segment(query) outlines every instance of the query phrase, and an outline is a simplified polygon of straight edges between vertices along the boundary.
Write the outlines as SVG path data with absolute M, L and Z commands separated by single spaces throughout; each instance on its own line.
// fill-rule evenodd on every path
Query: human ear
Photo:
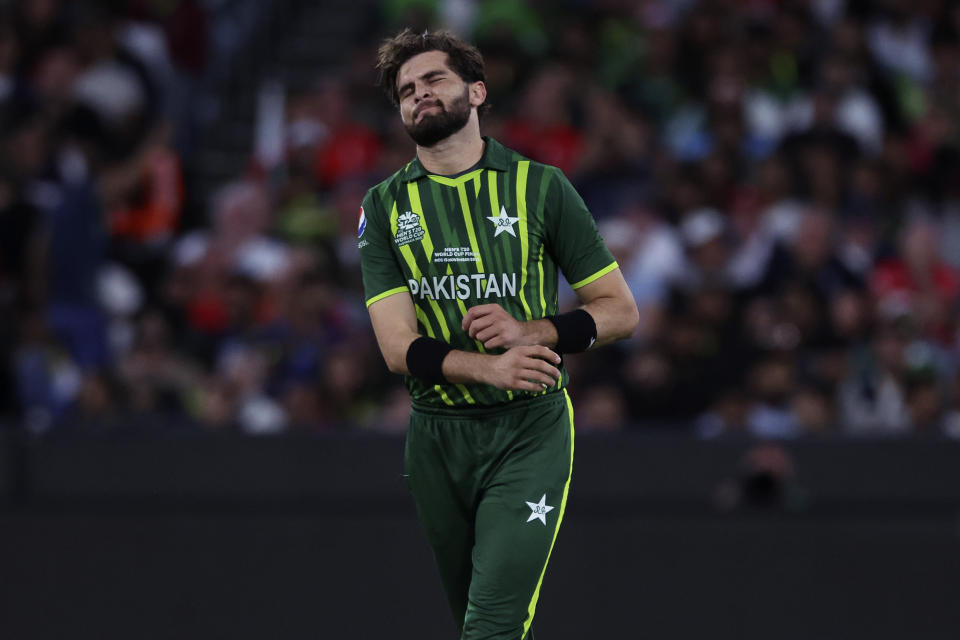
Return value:
M 484 82 L 480 81 L 469 84 L 470 105 L 473 107 L 478 107 L 484 103 L 486 98 L 487 92 Z

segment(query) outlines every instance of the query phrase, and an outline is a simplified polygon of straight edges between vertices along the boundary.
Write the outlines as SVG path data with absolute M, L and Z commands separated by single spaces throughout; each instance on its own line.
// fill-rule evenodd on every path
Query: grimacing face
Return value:
M 447 54 L 441 51 L 429 51 L 413 57 L 402 65 L 397 76 L 397 90 L 402 121 L 408 133 L 417 144 L 423 147 L 430 147 L 462 129 L 470 119 L 472 109 L 482 103 L 485 96 L 485 89 L 482 83 L 467 84 L 447 65 Z

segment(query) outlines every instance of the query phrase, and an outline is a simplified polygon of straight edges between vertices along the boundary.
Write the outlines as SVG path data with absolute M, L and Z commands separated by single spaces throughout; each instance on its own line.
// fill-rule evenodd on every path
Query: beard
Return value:
M 404 125 L 411 138 L 421 147 L 431 147 L 442 140 L 459 131 L 469 122 L 471 111 L 468 88 L 465 86 L 463 94 L 450 102 L 449 109 L 439 100 L 429 104 L 431 106 L 435 105 L 440 108 L 436 113 L 423 116 L 419 122 Z

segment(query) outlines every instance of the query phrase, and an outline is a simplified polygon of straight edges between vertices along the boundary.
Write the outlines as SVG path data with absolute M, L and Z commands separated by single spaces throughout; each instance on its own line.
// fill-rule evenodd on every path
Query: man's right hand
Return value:
M 556 367 L 560 362 L 560 356 L 547 347 L 536 345 L 514 347 L 500 355 L 488 356 L 490 364 L 482 374 L 484 382 L 502 390 L 517 390 L 538 392 L 555 385 L 562 375 Z

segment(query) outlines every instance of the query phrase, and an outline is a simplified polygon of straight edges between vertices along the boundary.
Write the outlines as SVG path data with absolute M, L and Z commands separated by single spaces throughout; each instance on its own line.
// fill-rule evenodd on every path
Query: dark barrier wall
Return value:
M 152 439 L 22 440 L 7 433 L 0 444 L 0 638 L 452 638 L 456 636 L 401 477 L 402 440 L 348 436 L 262 439 L 191 437 Z M 795 442 L 782 447 L 732 442 L 705 443 L 671 438 L 580 436 L 577 443 L 575 478 L 565 523 L 545 581 L 536 626 L 538 640 L 610 638 L 694 639 L 954 639 L 960 636 L 960 446 L 949 441 Z

